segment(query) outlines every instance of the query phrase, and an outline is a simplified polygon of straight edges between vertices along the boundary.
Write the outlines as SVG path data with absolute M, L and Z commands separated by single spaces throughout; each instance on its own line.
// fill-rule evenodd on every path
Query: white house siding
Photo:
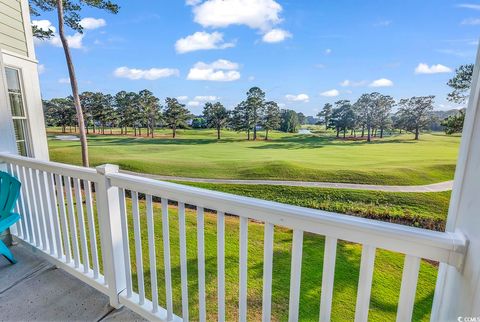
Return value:
M 48 149 L 44 121 L 42 102 L 40 91 L 37 63 L 35 56 L 29 11 L 28 0 L 0 0 L 0 151 L 17 152 L 12 116 L 7 87 L 5 68 L 12 68 L 19 71 L 24 106 L 27 119 L 27 135 L 29 143 L 29 156 L 48 161 Z
M 2 48 L 24 56 L 28 56 L 28 51 L 26 38 L 21 3 L 19 0 L 0 0 L 0 47 Z

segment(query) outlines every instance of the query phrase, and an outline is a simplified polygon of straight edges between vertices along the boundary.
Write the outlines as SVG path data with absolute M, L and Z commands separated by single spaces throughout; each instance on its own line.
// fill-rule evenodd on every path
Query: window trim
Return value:
M 6 70 L 9 69 L 16 71 L 17 73 L 20 89 L 20 95 L 22 100 L 22 104 L 23 112 L 24 116 L 14 116 L 12 112 L 12 108 L 10 98 L 10 92 L 8 87 L 8 83 L 7 79 L 5 80 L 8 103 L 10 109 L 12 121 L 17 120 L 24 120 L 24 130 L 24 140 L 18 140 L 15 134 L 15 143 L 19 154 L 18 142 L 24 142 L 27 156 L 32 158 L 33 152 L 31 144 L 32 141 L 30 131 L 28 110 L 26 106 L 25 88 L 24 83 L 23 70 L 21 67 L 10 65 L 4 64 L 3 68 L 6 76 Z M 13 123 L 13 127 L 15 131 L 15 126 Z

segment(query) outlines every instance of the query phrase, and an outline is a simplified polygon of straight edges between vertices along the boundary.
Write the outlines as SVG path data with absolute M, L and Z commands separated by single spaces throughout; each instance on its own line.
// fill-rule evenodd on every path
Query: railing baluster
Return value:
M 20 222 L 23 220 L 19 219 L 15 224 L 15 229 L 11 229 L 10 232 L 23 239 L 23 231 Z M 16 167 L 16 165 L 8 163 L 7 164 L 7 172 L 14 177 L 18 178 Z M 21 216 L 21 198 L 20 194 L 17 200 L 16 200 L 14 208 L 14 212 L 20 215 Z
M 35 195 L 33 175 L 35 170 L 29 168 L 25 168 L 26 178 L 26 184 L 28 192 L 29 200 L 30 200 L 29 204 L 30 212 L 32 219 L 32 224 L 34 239 L 35 246 L 40 247 L 41 243 L 41 239 L 39 230 L 38 221 L 38 214 L 37 216 L 38 210 Z
M 129 239 L 127 217 L 125 199 L 125 189 L 119 189 L 119 198 L 120 212 L 121 224 L 123 239 L 123 246 L 125 253 L 124 257 L 125 273 L 126 282 L 127 296 L 129 299 L 132 295 L 132 285 L 131 264 L 131 260 L 129 243 Z
M 35 246 L 39 248 L 41 247 L 41 236 L 39 226 L 39 218 L 38 207 L 36 198 L 35 193 L 35 183 L 34 179 L 35 171 L 34 169 L 26 168 L 27 173 L 28 183 L 29 195 L 31 199 L 31 206 L 30 210 L 32 214 L 32 225 L 34 230 L 35 240 Z
M 165 279 L 166 292 L 167 308 L 167 320 L 169 321 L 173 319 L 173 300 L 172 289 L 171 272 L 170 251 L 169 228 L 168 203 L 168 201 L 165 197 L 161 199 L 162 209 L 162 229 L 163 237 L 164 257 Z
M 146 202 L 147 220 L 148 238 L 148 242 L 150 265 L 151 286 L 152 298 L 152 312 L 154 313 L 158 312 L 158 298 L 157 275 L 156 261 L 155 238 L 153 212 L 152 195 L 146 195 Z
M 197 207 L 197 245 L 198 275 L 199 309 L 199 321 L 203 322 L 206 321 L 206 302 L 205 279 L 205 265 L 204 232 L 204 209 L 201 207 Z
M 218 322 L 225 322 L 225 216 L 223 212 L 217 212 L 217 267 L 218 289 Z
M 102 197 L 101 196 L 99 190 L 102 185 L 98 182 L 94 182 L 93 186 L 95 193 L 95 199 L 96 203 L 95 204 L 97 211 L 97 219 L 99 232 L 99 236 L 100 246 L 99 253 L 101 254 L 101 258 L 103 266 L 103 274 L 106 274 L 107 263 L 106 262 L 108 257 L 105 253 L 108 248 L 108 243 L 106 242 L 107 238 L 102 233 L 102 228 L 107 220 L 102 220 L 101 215 L 101 207 L 100 203 L 103 202 L 98 199 Z M 108 278 L 104 278 L 104 285 L 108 285 Z M 119 215 L 121 218 L 121 213 L 119 208 Z M 99 273 L 102 273 L 101 269 L 99 267 Z
M 263 277 L 263 283 L 262 318 L 262 322 L 267 322 L 271 320 L 271 308 L 272 286 L 273 255 L 274 233 L 274 225 L 265 221 L 264 228 L 264 254 Z
M 73 257 L 75 268 L 79 268 L 80 258 L 78 242 L 75 214 L 72 192 L 71 181 L 71 177 L 65 177 L 65 184 L 67 199 L 67 210 L 69 222 L 70 233 L 73 249 Z
M 89 261 L 88 248 L 86 234 L 84 215 L 83 206 L 83 202 L 80 179 L 74 177 L 74 184 L 76 204 L 78 222 L 80 238 L 82 259 L 84 271 L 84 273 L 88 273 L 89 269 Z
M 52 230 L 51 217 L 51 211 L 52 205 L 49 204 L 50 200 L 46 178 L 47 173 L 43 171 L 39 171 L 39 181 L 41 189 L 41 193 L 44 212 L 44 218 L 46 229 L 46 238 L 48 239 L 48 243 L 50 252 L 49 252 L 52 257 L 55 253 L 55 237 Z
M 247 319 L 247 276 L 248 254 L 248 218 L 241 216 L 240 219 L 240 231 L 239 264 L 239 322 L 245 322 Z
M 182 303 L 182 315 L 183 321 L 188 322 L 189 318 L 188 301 L 188 288 L 187 265 L 186 236 L 185 213 L 185 204 L 180 202 L 178 203 L 179 229 L 180 258 L 181 276 L 181 281 Z
M 403 271 L 401 288 L 396 320 L 397 322 L 410 321 L 412 320 L 412 315 L 414 307 L 417 285 L 418 277 L 420 266 L 420 258 L 406 254 L 405 258 Z
M 132 208 L 134 228 L 135 251 L 136 255 L 136 262 L 137 276 L 139 292 L 139 304 L 143 305 L 145 301 L 145 293 L 144 276 L 143 267 L 142 248 L 141 235 L 140 224 L 139 211 L 138 192 L 132 191 Z
M 86 204 L 87 220 L 88 220 L 89 234 L 91 252 L 93 269 L 94 274 L 94 278 L 97 279 L 99 275 L 99 270 L 98 251 L 97 246 L 95 221 L 94 220 L 93 205 L 91 187 L 91 181 L 84 181 L 85 186 L 84 187 Z
M 65 253 L 66 259 L 66 263 L 70 263 L 72 258 L 71 252 L 69 228 L 65 204 L 65 196 L 63 186 L 63 180 L 67 179 L 57 174 L 55 176 L 56 182 L 56 186 L 58 203 L 60 211 L 60 220 L 63 238 L 63 245 Z
M 58 216 L 59 216 L 58 212 L 57 201 L 54 184 L 54 178 L 52 173 L 46 173 L 46 179 L 50 198 L 50 202 L 52 215 L 52 221 L 56 244 L 56 250 L 57 258 L 61 259 L 63 254 L 62 243 L 62 237 L 60 229 L 60 225 Z
M 362 250 L 360 269 L 359 279 L 356 303 L 355 318 L 355 322 L 366 322 L 368 319 L 369 307 L 371 291 L 373 276 L 375 256 L 376 248 L 372 246 L 367 245 L 363 245 Z
M 293 232 L 292 249 L 291 270 L 290 287 L 289 310 L 289 320 L 290 322 L 298 320 L 299 310 L 300 291 L 301 275 L 302 259 L 303 237 L 303 231 L 298 229 L 294 229 Z
M 18 171 L 19 169 L 19 179 L 22 183 L 21 188 L 21 194 L 22 202 L 23 206 L 22 221 L 25 227 L 24 229 L 28 234 L 28 238 L 24 238 L 33 244 L 34 240 L 33 229 L 31 221 L 31 210 L 29 202 L 28 189 L 28 185 L 25 174 L 25 170 L 23 166 L 19 166 Z
M 326 322 L 331 320 L 331 311 L 333 296 L 333 291 L 335 270 L 336 258 L 337 239 L 327 236 L 325 238 L 325 245 L 323 265 L 322 282 L 321 296 L 320 307 L 320 322 Z
M 87 217 L 88 227 L 90 239 L 90 250 L 92 254 L 93 277 L 96 279 L 98 278 L 99 267 L 98 262 L 97 238 L 97 234 L 95 228 L 95 222 L 93 212 L 92 189 L 92 185 L 90 181 L 84 181 L 85 187 L 84 185 L 85 195 L 85 206 L 87 209 Z
M 22 226 L 23 220 L 23 214 L 22 216 L 23 210 L 21 191 L 16 202 L 14 211 L 18 214 L 20 215 L 20 220 L 16 222 L 15 226 L 16 228 L 16 235 L 22 239 L 25 239 L 24 234 L 25 236 L 24 227 Z M 7 163 L 7 171 L 13 176 L 19 180 L 17 165 L 13 164 Z M 13 233 L 12 229 L 10 233 Z
M 44 217 L 45 217 L 41 193 L 41 189 L 40 185 L 39 180 L 40 171 L 36 170 L 37 169 L 32 169 L 33 181 L 33 186 L 36 203 L 36 208 L 37 218 L 39 226 L 39 232 L 41 239 L 41 245 L 43 250 L 46 251 L 47 249 L 47 243 L 46 236 L 47 234 L 45 230 Z

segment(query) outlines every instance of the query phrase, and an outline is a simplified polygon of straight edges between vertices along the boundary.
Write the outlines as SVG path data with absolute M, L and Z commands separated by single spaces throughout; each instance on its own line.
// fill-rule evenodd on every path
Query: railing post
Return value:
M 438 274 L 432 311 L 431 321 L 477 321 L 480 316 L 480 218 L 479 214 L 480 204 L 479 192 L 480 188 L 480 50 L 479 48 L 473 74 L 471 89 L 462 136 L 459 157 L 456 168 L 454 185 L 452 192 L 446 228 L 450 232 L 461 232 L 468 240 L 468 247 L 461 269 L 444 264 L 440 265 Z
M 98 183 L 97 200 L 98 215 L 104 262 L 104 267 L 105 277 L 108 285 L 110 301 L 110 305 L 116 308 L 120 308 L 122 306 L 119 301 L 118 295 L 126 288 L 126 281 L 125 277 L 123 240 L 121 226 L 119 197 L 118 192 L 118 188 L 111 185 L 107 175 L 112 173 L 116 173 L 119 169 L 117 165 L 106 164 L 96 167 L 97 173 L 102 176 Z

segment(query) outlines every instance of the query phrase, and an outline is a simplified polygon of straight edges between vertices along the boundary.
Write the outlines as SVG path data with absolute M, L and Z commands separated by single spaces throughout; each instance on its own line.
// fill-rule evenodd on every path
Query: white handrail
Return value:
M 246 197 L 145 178 L 121 173 L 107 175 L 112 185 L 131 190 L 152 195 L 156 195 L 166 198 L 205 208 L 240 216 L 241 215 L 247 216 L 252 219 L 271 223 L 275 225 L 284 226 L 352 242 L 359 243 L 449 264 L 459 268 L 461 267 L 466 246 L 466 240 L 461 233 L 440 232 L 346 215 Z
M 12 154 L 3 152 L 0 152 L 0 163 L 3 162 L 11 163 L 28 168 L 32 168 L 43 171 L 61 175 L 80 178 L 93 182 L 96 182 L 100 179 L 95 169 L 60 163 L 35 159 Z

